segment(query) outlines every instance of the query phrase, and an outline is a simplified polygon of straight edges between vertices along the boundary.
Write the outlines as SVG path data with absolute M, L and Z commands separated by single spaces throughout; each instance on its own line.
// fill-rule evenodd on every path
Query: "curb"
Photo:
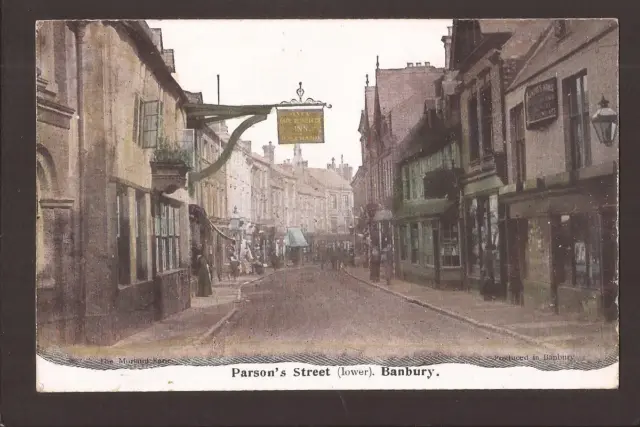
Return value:
M 216 333 L 218 331 L 239 311 L 235 306 L 234 308 L 212 327 L 208 331 L 203 334 L 196 340 L 196 344 L 199 345 Z
M 452 318 L 459 320 L 477 327 L 504 335 L 507 335 L 525 342 L 538 346 L 543 347 L 551 351 L 559 351 L 560 348 L 522 334 L 516 332 L 509 329 L 486 323 L 483 323 L 469 317 L 460 314 L 408 296 L 360 278 L 345 270 L 340 270 L 352 278 L 369 285 L 401 298 L 411 303 L 416 304 Z

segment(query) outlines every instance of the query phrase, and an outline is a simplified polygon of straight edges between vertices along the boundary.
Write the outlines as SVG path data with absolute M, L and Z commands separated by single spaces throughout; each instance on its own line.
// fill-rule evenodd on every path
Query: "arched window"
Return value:
M 52 283 L 52 278 L 49 259 L 49 249 L 45 244 L 45 221 L 41 205 L 41 200 L 49 193 L 51 184 L 44 167 L 40 162 L 37 162 L 36 169 L 36 260 L 36 278 L 38 287 L 45 286 Z

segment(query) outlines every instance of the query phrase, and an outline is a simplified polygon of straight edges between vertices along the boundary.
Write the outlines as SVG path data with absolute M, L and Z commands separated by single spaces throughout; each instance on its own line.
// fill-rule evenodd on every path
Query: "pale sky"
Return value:
M 404 68 L 408 62 L 428 62 L 437 67 L 444 67 L 444 48 L 440 38 L 447 34 L 447 26 L 451 26 L 451 20 L 161 20 L 147 20 L 150 28 L 162 28 L 164 49 L 174 49 L 177 79 L 186 91 L 203 92 L 204 103 L 217 103 L 217 87 L 216 74 L 220 75 L 221 104 L 233 105 L 254 104 L 275 104 L 295 98 L 299 82 L 303 83 L 304 98 L 309 97 L 332 104 L 333 108 L 325 110 L 325 144 L 302 144 L 302 154 L 311 167 L 325 167 L 333 156 L 338 164 L 342 153 L 346 162 L 354 167 L 354 174 L 361 162 L 358 127 L 361 111 L 364 106 L 365 75 L 369 74 L 370 85 L 375 85 L 376 54 L 380 57 L 380 68 Z M 262 146 L 271 141 L 278 144 L 275 108 L 267 120 L 252 127 L 243 134 L 242 139 L 252 141 L 252 150 L 263 155 Z M 276 162 L 293 157 L 292 145 L 276 147 Z M 241 120 L 228 121 L 230 134 Z

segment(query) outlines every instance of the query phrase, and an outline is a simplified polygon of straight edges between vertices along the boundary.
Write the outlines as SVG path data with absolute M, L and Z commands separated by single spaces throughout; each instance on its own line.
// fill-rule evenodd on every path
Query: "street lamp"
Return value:
M 601 143 L 609 147 L 612 145 L 615 138 L 618 126 L 618 116 L 616 112 L 609 107 L 609 101 L 604 98 L 604 95 L 599 103 L 600 108 L 596 112 L 591 119 L 598 138 Z

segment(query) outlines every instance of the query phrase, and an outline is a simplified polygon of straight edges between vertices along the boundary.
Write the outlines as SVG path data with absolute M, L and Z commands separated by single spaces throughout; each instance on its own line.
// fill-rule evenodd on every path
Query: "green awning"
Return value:
M 296 228 L 292 227 L 293 228 L 288 228 L 285 236 L 284 241 L 285 245 L 291 247 L 308 247 L 308 244 L 300 228 Z
M 424 217 L 441 215 L 454 205 L 454 201 L 446 199 L 428 199 L 415 203 L 405 203 L 399 211 L 395 215 L 395 219 L 401 219 L 413 217 Z

